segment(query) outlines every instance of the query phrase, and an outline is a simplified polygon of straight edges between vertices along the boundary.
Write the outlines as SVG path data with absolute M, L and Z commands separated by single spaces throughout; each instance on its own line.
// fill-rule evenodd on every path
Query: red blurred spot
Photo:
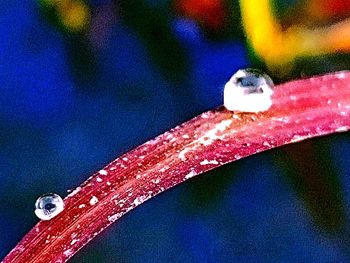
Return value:
M 350 1 L 348 0 L 331 0 L 333 1 L 326 0 L 322 0 L 321 3 L 324 7 L 325 10 L 334 15 L 349 15 L 350 13 Z
M 327 19 L 338 17 L 345 17 L 349 15 L 350 15 L 350 1 L 348 0 L 331 0 L 333 1 L 325 0 L 311 0 L 313 1 L 309 1 L 308 6 L 309 10 L 310 10 L 312 15 L 320 18 Z
M 210 30 L 215 30 L 215 31 L 219 30 L 226 25 L 226 21 L 227 15 L 225 5 L 223 0 L 175 0 L 175 8 L 178 13 L 183 16 L 188 17 L 194 20 L 204 27 Z

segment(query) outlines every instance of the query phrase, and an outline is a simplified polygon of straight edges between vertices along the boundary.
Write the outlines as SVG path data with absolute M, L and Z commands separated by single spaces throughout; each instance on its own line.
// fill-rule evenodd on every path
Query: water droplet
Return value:
M 274 85 L 272 79 L 266 74 L 256 69 L 242 69 L 237 71 L 225 85 L 224 94 L 224 105 L 227 109 L 232 111 L 249 112 L 259 112 L 268 110 L 272 104 L 272 97 Z
M 57 215 L 62 212 L 64 207 L 64 203 L 61 197 L 58 195 L 54 193 L 48 193 L 41 196 L 36 200 L 35 207 L 35 211 L 36 216 L 42 220 L 49 220 Z

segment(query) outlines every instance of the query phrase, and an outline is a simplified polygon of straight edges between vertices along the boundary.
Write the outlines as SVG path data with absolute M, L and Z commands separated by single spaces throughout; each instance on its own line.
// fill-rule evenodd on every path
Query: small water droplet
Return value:
M 242 69 L 237 71 L 225 85 L 224 94 L 224 105 L 227 109 L 232 111 L 249 112 L 259 112 L 268 110 L 272 104 L 272 97 L 274 85 L 272 79 L 266 74 L 256 69 Z
M 42 195 L 36 200 L 35 207 L 35 211 L 36 216 L 42 220 L 49 220 L 54 217 L 56 216 L 63 211 L 64 207 L 64 203 L 61 197 L 58 195 L 54 193 L 49 193 Z

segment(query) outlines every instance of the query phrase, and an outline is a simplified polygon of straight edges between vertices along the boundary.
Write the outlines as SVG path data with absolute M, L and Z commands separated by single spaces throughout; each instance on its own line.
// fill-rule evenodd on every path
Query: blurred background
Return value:
M 215 0 L 13 0 L 0 2 L 0 258 L 4 257 L 38 220 L 33 213 L 35 199 L 44 192 L 55 192 L 65 197 L 68 189 L 74 189 L 91 174 L 121 154 L 204 111 L 222 104 L 223 85 L 237 69 L 250 66 L 264 70 L 278 83 L 315 74 L 350 69 L 350 0 L 275 0 L 243 0 L 239 1 Z M 156 197 L 129 213 L 101 234 L 74 257 L 71 262 L 326 262 L 350 262 L 350 170 L 349 166 L 350 146 L 349 132 L 300 143 L 250 157 L 200 176 Z

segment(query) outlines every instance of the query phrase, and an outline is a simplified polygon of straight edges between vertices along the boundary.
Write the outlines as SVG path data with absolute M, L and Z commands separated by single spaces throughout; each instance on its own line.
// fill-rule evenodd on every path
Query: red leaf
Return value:
M 129 211 L 153 196 L 194 176 L 229 162 L 275 147 L 317 136 L 350 130 L 350 72 L 340 72 L 329 75 L 291 82 L 277 86 L 273 98 L 273 105 L 269 111 L 257 114 L 247 113 L 233 113 L 222 108 L 206 112 L 142 145 L 115 160 L 90 178 L 65 198 L 65 210 L 51 221 L 40 221 L 3 260 L 4 263 L 57 262 L 65 262 L 87 243 L 113 222 Z

